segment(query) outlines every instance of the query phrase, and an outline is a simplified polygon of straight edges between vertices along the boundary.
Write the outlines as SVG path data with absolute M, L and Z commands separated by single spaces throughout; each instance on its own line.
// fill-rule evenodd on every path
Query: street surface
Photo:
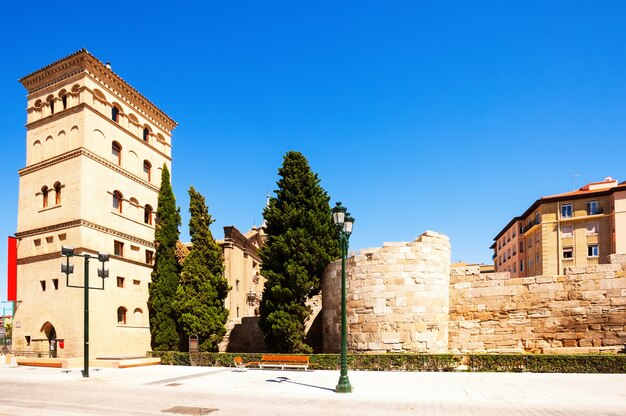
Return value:
M 350 371 L 349 375 L 354 391 L 349 394 L 338 394 L 333 391 L 340 371 L 308 371 L 250 370 L 243 372 L 228 368 L 155 366 L 121 369 L 90 369 L 90 379 L 83 378 L 79 368 L 69 372 L 59 369 L 28 367 L 0 364 L 0 415 L 137 415 L 162 415 L 262 416 L 283 415 L 312 416 L 340 415 L 351 416 L 428 415 L 473 415 L 480 416 L 501 415 L 538 416 L 591 415 L 626 416 L 626 375 L 546 374 L 514 373 L 439 373 Z

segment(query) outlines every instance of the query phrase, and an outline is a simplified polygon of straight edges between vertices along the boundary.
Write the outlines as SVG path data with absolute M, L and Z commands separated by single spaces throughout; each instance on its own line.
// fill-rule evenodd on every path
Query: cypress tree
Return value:
M 305 343 L 305 324 L 312 311 L 306 304 L 307 299 L 319 293 L 321 286 L 321 276 L 326 265 L 340 255 L 336 229 L 333 224 L 327 192 L 321 186 L 317 174 L 312 172 L 306 158 L 300 152 L 290 151 L 285 155 L 282 167 L 277 171 L 281 179 L 277 182 L 278 188 L 263 213 L 266 223 L 267 240 L 260 252 L 262 262 L 261 271 L 266 280 L 260 307 L 260 318 L 259 325 L 263 332 L 266 345 L 273 351 L 284 352 L 310 352 L 312 348 Z
M 229 289 L 228 283 L 223 274 L 223 257 L 221 249 L 215 241 L 209 228 L 213 221 L 207 207 L 203 196 L 190 187 L 189 191 L 190 199 L 190 213 L 189 230 L 192 243 L 192 247 L 184 261 L 174 304 L 174 308 L 178 316 L 181 350 L 188 350 L 188 339 L 189 335 L 197 335 L 199 339 L 199 347 L 201 351 L 216 351 L 219 343 L 226 332 L 225 324 L 228 317 L 228 311 L 224 305 Z
M 181 223 L 180 211 L 177 207 L 170 180 L 170 173 L 165 163 L 162 170 L 161 185 L 158 196 L 157 217 L 155 231 L 155 241 L 156 247 L 155 262 L 152 274 L 152 282 L 150 286 L 148 304 L 150 320 L 151 342 L 153 350 L 161 351 L 176 350 L 178 346 L 178 335 L 176 317 L 172 307 L 172 303 L 177 290 L 180 267 L 177 261 L 176 252 L 176 246 L 179 236 L 179 227 Z

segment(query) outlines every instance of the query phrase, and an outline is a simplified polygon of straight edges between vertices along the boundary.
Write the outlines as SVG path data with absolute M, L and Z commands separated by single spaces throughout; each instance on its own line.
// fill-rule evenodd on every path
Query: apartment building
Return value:
M 626 182 L 619 183 L 615 179 L 608 177 L 604 181 L 590 183 L 575 191 L 543 197 L 534 202 L 522 215 L 514 217 L 494 238 L 494 242 L 490 248 L 494 251 L 493 257 L 495 270 L 499 272 L 509 271 L 513 277 L 562 274 L 565 267 L 608 263 L 608 255 L 618 253 L 626 253 Z

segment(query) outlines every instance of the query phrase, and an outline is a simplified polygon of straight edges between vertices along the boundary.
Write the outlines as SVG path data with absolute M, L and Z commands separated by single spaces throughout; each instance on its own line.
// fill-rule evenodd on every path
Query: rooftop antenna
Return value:
M 573 174 L 572 177 L 572 191 L 575 191 L 576 190 L 575 183 L 575 179 L 579 177 L 581 175 L 579 174 Z

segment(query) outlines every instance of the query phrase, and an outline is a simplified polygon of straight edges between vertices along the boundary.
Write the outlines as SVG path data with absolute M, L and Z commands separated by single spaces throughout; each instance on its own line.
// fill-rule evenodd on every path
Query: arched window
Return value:
M 146 142 L 150 141 L 149 140 L 149 136 L 150 132 L 148 128 L 146 126 L 143 130 L 143 140 Z
M 126 317 L 127 309 L 123 307 L 119 307 L 117 310 L 117 320 L 118 324 L 126 324 Z
M 144 209 L 144 223 L 151 225 L 152 225 L 152 216 L 153 210 L 151 206 L 147 204 Z
M 111 152 L 114 160 L 117 164 L 121 166 L 121 162 L 122 148 L 120 144 L 118 142 L 114 141 L 113 143 L 112 141 L 112 148 Z
M 43 202 L 42 206 L 44 208 L 48 207 L 48 198 L 49 190 L 47 186 L 43 186 L 41 189 L 42 196 Z
M 48 96 L 46 100 L 48 103 L 50 110 L 50 114 L 54 114 L 54 98 L 51 94 L 50 96 Z
M 146 160 L 144 160 L 143 165 L 143 170 L 147 181 L 150 182 L 151 178 L 151 168 L 152 166 L 150 162 Z
M 113 106 L 112 109 L 112 120 L 117 123 L 119 123 L 119 116 L 120 110 L 117 106 Z
M 63 109 L 67 109 L 67 94 L 65 89 L 63 89 L 59 92 L 59 96 L 61 100 Z
M 55 204 L 57 205 L 61 203 L 61 189 L 62 187 L 59 181 L 54 184 L 55 196 Z
M 122 213 L 122 205 L 123 197 L 121 193 L 121 192 L 117 191 L 117 190 L 113 192 L 113 199 L 112 203 L 113 209 L 120 213 Z

